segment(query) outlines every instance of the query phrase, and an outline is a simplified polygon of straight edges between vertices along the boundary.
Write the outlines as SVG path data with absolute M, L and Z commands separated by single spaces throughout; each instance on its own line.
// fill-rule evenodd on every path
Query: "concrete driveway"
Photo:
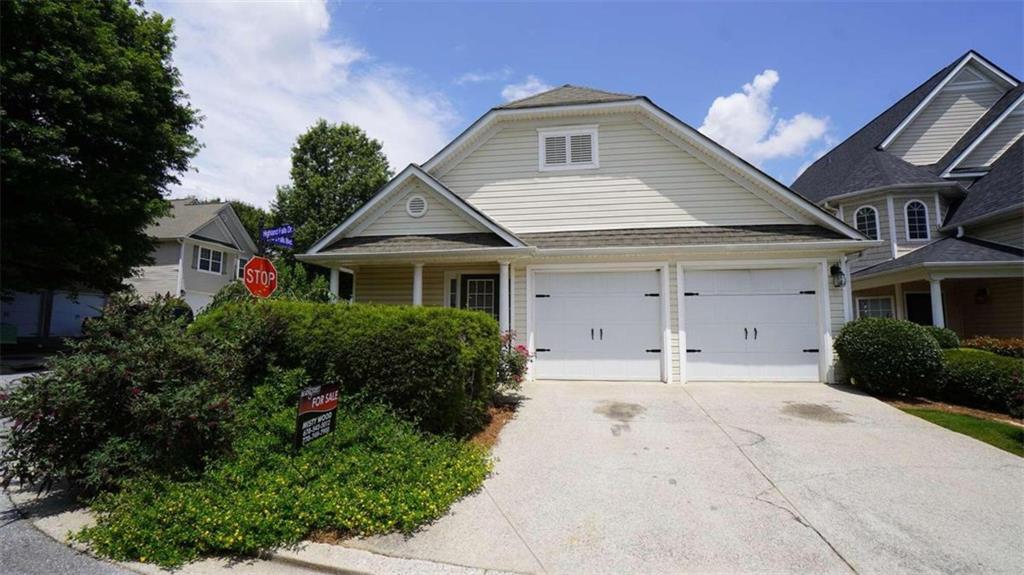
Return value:
M 588 573 L 770 572 L 831 573 L 957 572 L 962 573 L 1024 573 L 1024 460 L 972 439 L 940 428 L 853 391 L 816 384 L 705 384 L 569 383 L 539 382 L 524 389 L 528 398 L 495 447 L 496 469 L 482 491 L 456 504 L 451 514 L 412 537 L 392 536 L 352 541 L 351 545 L 391 555 L 517 572 Z

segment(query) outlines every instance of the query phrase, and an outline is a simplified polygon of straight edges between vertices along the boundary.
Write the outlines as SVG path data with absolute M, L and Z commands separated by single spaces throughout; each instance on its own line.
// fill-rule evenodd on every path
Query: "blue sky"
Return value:
M 423 161 L 486 110 L 512 96 L 566 83 L 646 95 L 681 119 L 716 138 L 785 183 L 791 182 L 800 169 L 965 51 L 973 47 L 1018 78 L 1024 65 L 1024 3 L 616 3 L 600 4 L 388 3 L 210 4 L 158 2 L 148 6 L 176 18 L 179 43 L 176 58 L 189 94 L 208 119 L 199 136 L 207 145 L 176 193 L 238 198 L 267 206 L 277 185 L 287 183 L 288 151 L 296 135 L 318 117 L 356 123 L 382 141 L 394 168 Z

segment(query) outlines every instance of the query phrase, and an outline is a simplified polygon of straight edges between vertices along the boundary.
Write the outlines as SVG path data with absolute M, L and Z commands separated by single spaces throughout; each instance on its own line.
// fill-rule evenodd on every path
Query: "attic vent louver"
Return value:
M 406 204 L 406 211 L 411 217 L 418 218 L 426 214 L 428 207 L 426 199 L 422 195 L 413 195 L 408 198 Z
M 589 169 L 598 167 L 598 126 L 575 126 L 559 128 L 542 128 L 538 130 L 540 149 L 539 171 L 560 170 Z

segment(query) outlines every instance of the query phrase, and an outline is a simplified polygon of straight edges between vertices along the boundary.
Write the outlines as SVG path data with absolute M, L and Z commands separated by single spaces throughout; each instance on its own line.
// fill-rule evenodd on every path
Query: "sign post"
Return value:
M 334 431 L 336 426 L 336 413 L 338 405 L 338 385 L 320 385 L 305 388 L 301 390 L 299 398 L 295 442 L 296 449 L 303 447 L 309 443 Z
M 257 256 L 251 258 L 246 264 L 243 269 L 243 277 L 244 285 L 253 296 L 260 298 L 268 298 L 277 288 L 277 273 L 276 269 L 271 261 L 262 257 Z

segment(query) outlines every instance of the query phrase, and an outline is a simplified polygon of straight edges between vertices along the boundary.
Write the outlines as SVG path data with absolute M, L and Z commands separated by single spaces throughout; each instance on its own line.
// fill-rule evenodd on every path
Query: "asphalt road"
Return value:
M 132 572 L 93 558 L 77 551 L 52 539 L 38 530 L 13 507 L 9 498 L 5 492 L 0 495 L 0 575 L 61 575 L 65 574 L 84 575 L 128 575 Z M 0 389 L 5 389 L 16 384 L 16 380 L 25 374 L 16 375 L 0 375 Z

